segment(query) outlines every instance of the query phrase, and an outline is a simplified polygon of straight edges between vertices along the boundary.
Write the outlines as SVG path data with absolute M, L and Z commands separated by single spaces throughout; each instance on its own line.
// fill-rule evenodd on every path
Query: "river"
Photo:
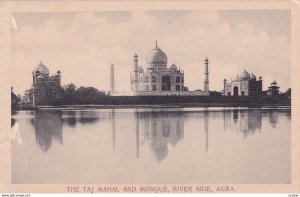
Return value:
M 52 109 L 33 111 L 20 111 L 12 116 L 12 130 L 18 134 L 18 139 L 12 144 L 11 161 L 11 169 L 12 183 L 51 184 L 84 184 L 132 184 L 136 183 L 147 184 L 180 184 L 184 183 L 195 184 L 244 184 L 278 184 L 291 183 L 291 109 L 283 107 L 277 108 L 200 108 L 138 108 L 116 109 L 71 109 Z

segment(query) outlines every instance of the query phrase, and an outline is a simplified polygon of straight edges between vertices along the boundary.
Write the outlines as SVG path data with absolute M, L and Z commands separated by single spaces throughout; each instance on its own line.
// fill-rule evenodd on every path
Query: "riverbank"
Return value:
M 94 109 L 116 109 L 137 108 L 183 108 L 204 107 L 242 107 L 255 108 L 272 107 L 276 108 L 285 107 L 290 107 L 290 105 L 267 104 L 263 105 L 253 104 L 229 103 L 175 103 L 174 104 L 170 104 L 148 105 L 91 105 L 72 105 L 50 106 L 43 106 L 33 107 L 35 106 L 20 107 L 20 111 L 42 110 L 51 109 L 58 109 L 73 110 Z
M 23 105 L 19 106 L 19 110 L 32 110 L 45 109 L 49 108 L 52 109 L 58 108 L 77 109 L 94 108 L 98 109 L 121 108 L 138 108 L 140 107 L 145 108 L 180 107 L 236 107 L 258 107 L 269 106 L 273 107 L 286 106 L 291 106 L 291 99 L 287 97 L 283 96 L 269 97 L 271 96 L 243 96 L 239 97 L 227 96 L 106 96 L 99 99 L 90 103 L 84 103 L 80 101 L 75 101 L 74 104 L 64 103 L 56 103 L 51 106 L 47 105 L 36 107 L 32 105 Z

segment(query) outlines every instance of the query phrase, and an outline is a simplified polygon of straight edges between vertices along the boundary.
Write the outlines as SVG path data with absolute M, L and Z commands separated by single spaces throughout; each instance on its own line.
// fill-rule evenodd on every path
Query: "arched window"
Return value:
M 180 83 L 180 77 L 178 75 L 176 78 L 176 83 Z
M 149 91 L 149 85 L 145 85 L 145 91 Z
M 162 77 L 161 82 L 161 87 L 162 91 L 170 91 L 171 89 L 171 77 L 168 75 L 166 75 Z
M 156 91 L 156 85 L 152 85 L 152 91 Z
M 152 76 L 152 82 L 155 83 L 156 81 L 156 77 L 154 76 Z
M 176 85 L 176 91 L 180 91 L 180 86 L 178 85 Z
M 239 88 L 236 86 L 233 88 L 234 96 L 238 96 L 239 94 Z
M 184 83 L 184 77 L 182 77 L 182 83 Z
M 149 83 L 149 76 L 145 76 L 144 81 L 145 83 Z

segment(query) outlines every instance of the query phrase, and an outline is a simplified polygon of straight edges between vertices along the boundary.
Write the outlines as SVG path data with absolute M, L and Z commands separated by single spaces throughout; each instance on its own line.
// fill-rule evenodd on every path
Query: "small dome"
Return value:
M 250 75 L 245 69 L 241 74 L 241 80 L 249 80 L 250 79 Z
M 174 70 L 175 72 L 177 70 L 177 66 L 174 64 L 173 63 L 170 67 L 170 69 Z
M 159 67 L 166 68 L 168 60 L 166 54 L 156 45 L 156 47 L 150 51 L 148 55 L 147 56 L 146 61 L 147 65 L 151 68 L 155 67 Z
M 251 80 L 256 80 L 256 77 L 252 72 L 250 76 Z
M 275 80 L 270 84 L 273 86 L 277 86 L 277 82 Z
M 142 66 L 139 66 L 138 70 L 140 71 L 138 72 L 144 72 L 144 70 Z
M 232 80 L 236 81 L 239 81 L 240 79 L 239 75 L 235 75 L 237 76 Z
M 33 73 L 37 73 L 37 72 L 41 75 L 49 75 L 49 70 L 41 61 L 40 64 L 35 67 L 33 71 Z

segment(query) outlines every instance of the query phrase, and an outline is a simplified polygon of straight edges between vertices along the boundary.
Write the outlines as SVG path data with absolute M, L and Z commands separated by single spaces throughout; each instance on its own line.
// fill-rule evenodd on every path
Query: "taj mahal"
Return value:
M 168 58 L 166 54 L 163 50 L 158 47 L 157 40 L 156 45 L 148 54 L 146 58 L 146 65 L 144 69 L 139 63 L 139 56 L 135 53 L 133 57 L 133 64 L 132 71 L 130 74 L 130 86 L 131 90 L 130 94 L 136 96 L 156 96 L 177 95 L 204 96 L 209 95 L 208 62 L 207 57 L 205 60 L 205 70 L 204 91 L 199 90 L 195 91 L 188 91 L 188 88 L 184 84 L 184 71 L 179 68 L 174 64 L 168 67 Z M 117 92 L 115 92 L 114 75 L 114 65 L 111 65 L 110 95 L 121 95 Z
M 110 90 L 108 95 L 113 96 L 210 96 L 209 81 L 209 61 L 207 57 L 204 60 L 204 76 L 203 91 L 199 86 L 199 90 L 191 91 L 186 87 L 184 71 L 174 64 L 168 65 L 168 58 L 165 52 L 160 48 L 156 42 L 154 49 L 150 50 L 146 58 L 146 62 L 144 66 L 140 64 L 138 56 L 136 52 L 133 57 L 133 62 L 131 66 L 130 79 L 130 92 L 119 92 L 115 91 L 115 82 L 114 65 L 112 64 L 110 68 Z M 35 67 L 32 73 L 32 80 L 33 80 L 31 88 L 25 91 L 24 100 L 23 98 L 24 103 L 30 103 L 34 106 L 47 105 L 54 105 L 60 102 L 63 98 L 63 89 L 61 85 L 61 72 L 57 71 L 54 75 L 49 76 L 49 70 L 41 61 L 40 64 Z M 228 96 L 260 96 L 267 95 L 271 96 L 278 95 L 279 89 L 276 82 L 273 82 L 267 91 L 262 91 L 262 76 L 257 77 L 252 73 L 250 74 L 245 70 L 230 80 L 224 79 L 222 89 L 219 95 Z

